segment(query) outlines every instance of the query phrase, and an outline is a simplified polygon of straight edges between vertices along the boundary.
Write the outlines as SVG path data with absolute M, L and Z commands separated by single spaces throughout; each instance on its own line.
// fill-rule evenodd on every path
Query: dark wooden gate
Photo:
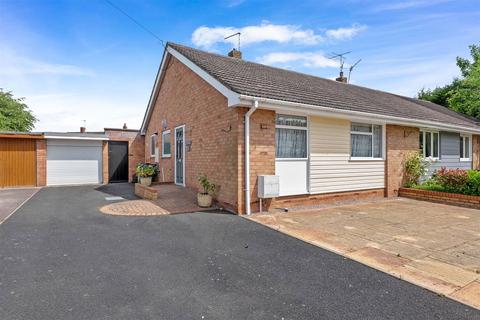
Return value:
M 129 164 L 128 163 L 128 142 L 118 141 L 108 141 L 109 157 L 109 182 L 127 182 L 129 174 L 128 171 Z

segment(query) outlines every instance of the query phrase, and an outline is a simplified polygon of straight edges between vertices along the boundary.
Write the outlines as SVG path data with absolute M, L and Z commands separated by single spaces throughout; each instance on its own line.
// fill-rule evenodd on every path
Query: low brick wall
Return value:
M 138 183 L 135 183 L 135 194 L 140 197 L 144 199 L 151 200 L 156 200 L 158 197 L 158 192 L 155 188 L 142 185 Z
M 445 204 L 478 209 L 480 209 L 480 196 L 474 196 L 451 193 L 434 191 L 416 189 L 406 188 L 399 188 L 399 196 L 413 199 Z
M 307 206 L 326 205 L 332 205 L 346 203 L 361 200 L 372 200 L 384 198 L 385 188 L 376 189 L 352 191 L 322 194 L 302 195 L 278 197 L 272 200 L 267 199 L 264 204 L 264 210 L 285 207 Z M 258 206 L 252 204 L 252 209 L 258 209 Z

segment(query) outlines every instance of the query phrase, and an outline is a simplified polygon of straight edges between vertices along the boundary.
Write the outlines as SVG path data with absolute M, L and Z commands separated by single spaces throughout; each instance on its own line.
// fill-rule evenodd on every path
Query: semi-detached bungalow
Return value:
M 206 52 L 177 44 L 167 43 L 141 128 L 141 134 L 145 136 L 145 161 L 159 163 L 159 182 L 171 182 L 198 190 L 197 176 L 202 173 L 219 186 L 216 196 L 220 205 L 237 213 L 248 213 L 258 210 L 257 188 L 259 175 L 275 175 L 279 177 L 279 196 L 269 200 L 265 205 L 283 207 L 314 204 L 333 199 L 396 196 L 404 177 L 404 160 L 410 152 L 419 150 L 432 161 L 430 171 L 443 166 L 453 168 L 479 168 L 480 128 L 475 121 L 436 104 L 331 80 L 263 65 L 242 60 L 240 52 L 234 50 L 226 56 Z

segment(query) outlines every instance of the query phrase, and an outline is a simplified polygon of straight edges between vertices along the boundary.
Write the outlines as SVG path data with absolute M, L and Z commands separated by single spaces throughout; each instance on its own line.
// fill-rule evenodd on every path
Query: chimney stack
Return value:
M 228 54 L 228 56 L 233 58 L 242 59 L 242 55 L 241 51 L 237 50 L 234 47 Z
M 123 128 L 123 130 L 127 130 L 128 129 L 126 123 L 124 123 Z
M 86 120 L 82 120 L 82 123 L 80 127 L 80 133 L 85 133 L 86 129 Z
M 341 71 L 339 77 L 338 76 L 335 80 L 339 82 L 347 83 L 347 78 L 343 76 L 343 71 Z

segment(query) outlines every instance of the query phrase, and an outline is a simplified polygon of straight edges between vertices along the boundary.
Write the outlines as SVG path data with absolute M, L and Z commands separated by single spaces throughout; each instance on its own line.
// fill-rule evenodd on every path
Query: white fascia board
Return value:
M 171 47 L 167 47 L 167 51 L 173 56 L 185 65 L 213 87 L 228 99 L 228 105 L 229 107 L 238 105 L 240 103 L 239 94 L 233 91 L 220 82 L 197 65 L 180 53 Z
M 146 131 L 146 125 L 150 117 L 150 114 L 153 108 L 154 103 L 156 99 L 158 86 L 159 86 L 161 81 L 161 77 L 163 76 L 163 72 L 165 64 L 166 64 L 167 50 L 164 50 L 161 63 L 157 72 L 157 74 L 154 85 L 152 89 L 148 104 L 147 103 L 147 108 L 145 113 L 144 116 L 140 130 L 140 135 L 145 135 Z
M 306 115 L 314 115 L 352 120 L 363 121 L 367 121 L 371 123 L 386 124 L 391 124 L 417 127 L 422 128 L 443 129 L 441 130 L 449 131 L 480 134 L 480 129 L 470 128 L 452 124 L 446 124 L 433 121 L 410 119 L 392 116 L 381 115 L 349 110 L 343 110 L 335 108 L 327 107 L 291 102 L 272 99 L 240 95 L 240 103 L 249 107 L 255 100 L 259 101 L 259 108 L 273 110 L 281 112 L 289 112 L 302 113 Z
M 94 137 L 77 137 L 71 136 L 73 137 L 65 136 L 49 136 L 47 135 L 43 137 L 46 139 L 52 139 L 71 140 L 91 140 L 104 141 L 108 141 L 109 139 L 105 137 L 106 138 Z
M 152 90 L 140 131 L 142 135 L 146 135 L 146 126 L 154 106 L 163 75 L 164 71 L 164 67 L 166 63 L 167 53 L 172 55 L 213 87 L 228 99 L 228 107 L 236 106 L 240 104 L 239 94 L 231 90 L 183 55 L 168 45 L 162 57 L 162 62 L 158 70 L 154 86 Z

